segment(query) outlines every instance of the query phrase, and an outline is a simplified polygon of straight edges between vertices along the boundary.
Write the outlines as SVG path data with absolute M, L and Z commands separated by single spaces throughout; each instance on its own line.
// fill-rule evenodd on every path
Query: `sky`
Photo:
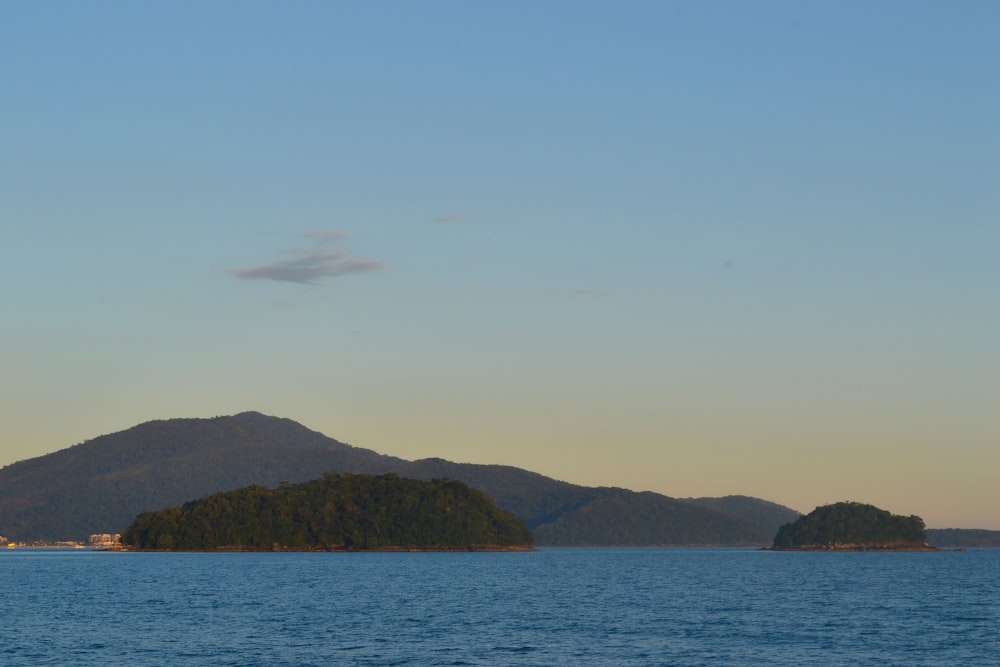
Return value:
M 35 457 L 153 419 L 226 415 L 251 410 L 289 418 L 344 442 L 400 457 L 514 465 L 574 483 L 657 491 L 675 497 L 748 494 L 804 511 L 849 499 L 924 518 L 929 527 L 1000 528 L 1000 85 L 1000 4 L 995 2 L 631 1 L 459 2 L 94 2 L 0 4 L 0 444 L 0 465 Z

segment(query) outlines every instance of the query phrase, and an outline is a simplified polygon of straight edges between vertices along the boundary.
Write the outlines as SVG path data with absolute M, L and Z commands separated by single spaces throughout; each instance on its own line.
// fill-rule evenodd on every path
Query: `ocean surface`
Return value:
M 929 553 L 786 553 L 739 549 L 545 549 L 530 553 L 151 553 L 17 549 L 0 551 L 0 665 L 11 667 L 126 665 L 132 667 L 194 666 L 469 665 L 779 665 L 1000 666 L 1000 550 Z

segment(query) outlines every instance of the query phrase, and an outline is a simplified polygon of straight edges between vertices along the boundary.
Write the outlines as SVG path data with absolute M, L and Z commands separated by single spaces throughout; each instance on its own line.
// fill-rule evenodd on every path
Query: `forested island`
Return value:
M 534 539 L 524 520 L 496 506 L 492 499 L 459 481 L 444 480 L 421 481 L 399 477 L 395 474 L 375 475 L 330 473 L 316 480 L 299 484 L 283 484 L 274 489 L 256 485 L 216 494 L 173 507 L 139 515 L 120 535 L 124 548 L 148 550 L 306 550 L 346 551 L 395 550 L 526 550 L 534 547 Z
M 871 505 L 855 502 L 842 502 L 819 507 L 794 522 L 781 526 L 773 541 L 773 550 L 828 551 L 931 551 L 936 550 L 928 544 L 924 522 L 920 517 L 895 515 Z

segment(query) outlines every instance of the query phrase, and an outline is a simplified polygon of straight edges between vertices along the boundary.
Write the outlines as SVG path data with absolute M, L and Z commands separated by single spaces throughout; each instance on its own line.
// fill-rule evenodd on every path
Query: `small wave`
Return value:
M 537 646 L 513 646 L 509 647 L 505 646 L 496 646 L 492 648 L 494 651 L 512 653 L 530 653 L 539 650 Z

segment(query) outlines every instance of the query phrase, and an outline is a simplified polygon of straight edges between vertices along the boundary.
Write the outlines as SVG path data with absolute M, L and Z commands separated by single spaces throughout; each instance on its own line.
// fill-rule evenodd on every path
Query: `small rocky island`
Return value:
M 283 484 L 275 489 L 254 485 L 232 491 L 219 493 L 174 507 L 141 514 L 121 535 L 122 546 L 128 549 L 202 551 L 306 551 L 533 550 L 534 539 L 524 520 L 498 507 L 490 497 L 458 481 L 444 480 L 420 481 L 391 475 L 329 474 L 317 480 L 295 485 Z
M 894 514 L 871 505 L 854 502 L 841 502 L 819 507 L 792 523 L 786 524 L 779 529 L 773 541 L 773 550 L 796 551 L 936 551 L 928 543 L 923 520 L 917 516 L 906 517 Z

